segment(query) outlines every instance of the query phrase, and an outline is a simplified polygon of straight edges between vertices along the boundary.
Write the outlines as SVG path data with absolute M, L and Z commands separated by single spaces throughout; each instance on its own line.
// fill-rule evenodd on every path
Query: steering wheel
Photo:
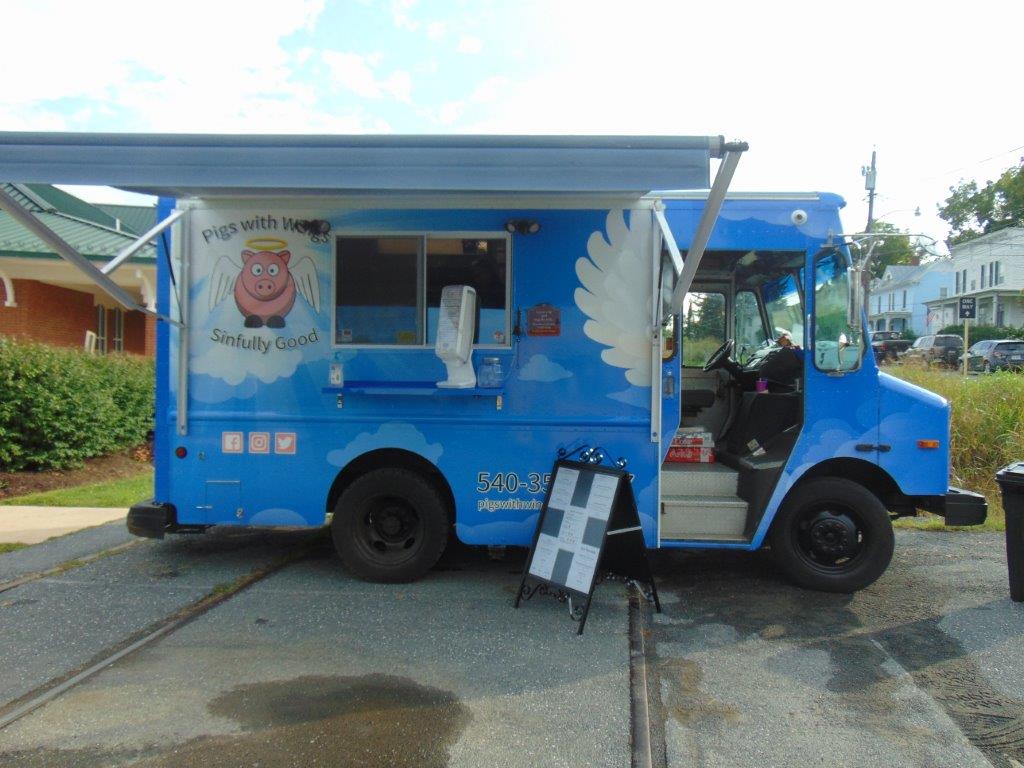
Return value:
M 710 357 L 703 368 L 703 372 L 710 372 L 726 366 L 730 360 L 735 344 L 733 339 L 727 339 Z

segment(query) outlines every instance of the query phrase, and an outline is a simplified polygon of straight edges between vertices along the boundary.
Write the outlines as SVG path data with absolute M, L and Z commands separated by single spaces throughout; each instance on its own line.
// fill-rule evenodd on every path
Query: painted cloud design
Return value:
M 582 285 L 574 293 L 575 303 L 588 318 L 583 328 L 585 335 L 608 348 L 600 353 L 604 363 L 627 370 L 624 375 L 630 384 L 643 387 L 651 386 L 651 352 L 649 335 L 651 308 L 650 272 L 642 267 L 650 260 L 644 257 L 650 246 L 640 228 L 631 228 L 626 224 L 624 210 L 613 210 L 608 213 L 606 224 L 607 240 L 601 231 L 592 232 L 587 245 L 589 258 L 579 258 L 576 263 L 576 273 Z
M 436 465 L 443 452 L 443 446 L 439 443 L 428 443 L 424 434 L 411 423 L 384 423 L 374 432 L 362 432 L 342 448 L 330 451 L 327 456 L 328 463 L 340 467 L 346 466 L 352 459 L 369 451 L 382 448 L 402 448 L 421 455 Z
M 551 360 L 546 355 L 536 354 L 531 356 L 529 360 L 519 371 L 518 378 L 525 381 L 552 382 L 572 377 L 573 373 L 561 365 Z

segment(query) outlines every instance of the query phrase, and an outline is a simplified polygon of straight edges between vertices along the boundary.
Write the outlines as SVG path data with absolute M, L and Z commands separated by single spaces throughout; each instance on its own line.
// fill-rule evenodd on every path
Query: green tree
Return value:
M 1007 227 L 1024 225 L 1024 157 L 1016 165 L 1006 170 L 994 181 L 988 181 L 981 189 L 975 181 L 961 181 L 957 187 L 950 187 L 950 197 L 939 207 L 938 215 L 949 223 L 951 228 L 950 244 L 962 243 L 984 234 L 990 233 Z
M 872 277 L 881 278 L 887 266 L 892 265 L 908 265 L 916 263 L 918 256 L 914 245 L 908 232 L 884 221 L 874 221 L 871 232 L 887 234 L 875 248 L 871 268 Z

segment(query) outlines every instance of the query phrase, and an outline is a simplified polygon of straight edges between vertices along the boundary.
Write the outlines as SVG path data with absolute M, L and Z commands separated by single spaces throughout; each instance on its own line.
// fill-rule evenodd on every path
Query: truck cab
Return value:
M 944 399 L 880 371 L 870 347 L 849 249 L 837 237 L 842 200 L 831 194 L 729 197 L 679 315 L 664 318 L 671 341 L 665 345 L 664 376 L 681 381 L 678 396 L 666 394 L 665 411 L 674 415 L 677 400 L 681 428 L 712 435 L 714 460 L 662 464 L 659 542 L 664 547 L 710 547 L 756 549 L 768 543 L 783 569 L 800 585 L 832 591 L 851 591 L 870 584 L 886 569 L 894 548 L 890 518 L 924 508 L 944 513 L 951 524 L 983 522 L 986 511 L 982 497 L 948 489 L 949 405 Z M 682 247 L 693 216 L 686 198 L 666 201 L 666 217 Z

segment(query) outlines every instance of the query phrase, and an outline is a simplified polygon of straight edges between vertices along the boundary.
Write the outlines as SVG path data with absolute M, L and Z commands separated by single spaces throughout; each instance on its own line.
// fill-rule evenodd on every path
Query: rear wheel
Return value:
M 335 508 L 331 529 L 334 545 L 345 567 L 355 575 L 366 580 L 380 582 L 403 582 L 415 580 L 425 574 L 439 559 L 447 543 L 450 521 L 448 509 L 437 490 L 423 475 L 407 469 L 385 468 L 369 472 L 356 480 L 342 493 Z
M 887 510 L 875 495 L 859 484 L 840 478 L 819 478 L 802 485 L 787 498 L 772 525 L 770 540 L 773 555 L 779 565 L 795 583 L 805 588 L 823 591 L 848 593 L 863 589 L 879 578 L 891 562 L 894 546 L 894 534 Z
M 991 365 L 990 361 L 986 360 L 983 366 L 983 372 L 990 375 L 993 371 L 992 365 Z

